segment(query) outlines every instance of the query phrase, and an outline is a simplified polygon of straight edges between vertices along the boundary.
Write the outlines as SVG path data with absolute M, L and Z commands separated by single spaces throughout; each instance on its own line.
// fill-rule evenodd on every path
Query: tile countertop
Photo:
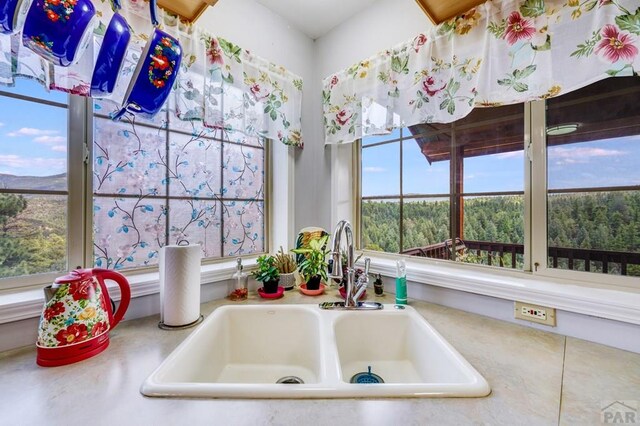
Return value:
M 0 353 L 0 423 L 13 425 L 48 424 L 145 424 L 304 425 L 309 424 L 354 425 L 423 424 L 452 425 L 480 424 L 511 425 L 601 424 L 601 407 L 618 399 L 640 407 L 640 355 L 420 301 L 410 301 L 410 305 L 417 309 L 489 382 L 493 392 L 486 398 L 346 399 L 318 400 L 245 400 L 215 399 L 203 400 L 146 398 L 139 393 L 140 384 L 193 329 L 178 331 L 164 331 L 157 328 L 158 316 L 124 322 L 111 332 L 111 346 L 102 354 L 74 365 L 42 369 L 35 364 L 35 346 Z M 254 292 L 246 302 L 213 301 L 202 305 L 202 313 L 206 315 L 223 304 L 286 303 L 316 303 L 327 300 L 336 300 L 337 290 L 331 289 L 328 295 L 316 298 L 304 296 L 295 291 L 287 292 L 282 300 L 270 301 L 260 299 Z M 368 299 L 393 304 L 393 296 L 376 297 L 370 295 Z

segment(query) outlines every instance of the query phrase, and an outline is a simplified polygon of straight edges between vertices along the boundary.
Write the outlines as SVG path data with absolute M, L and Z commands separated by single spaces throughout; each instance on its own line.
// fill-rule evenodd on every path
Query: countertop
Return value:
M 105 352 L 88 360 L 69 366 L 50 368 L 38 367 L 35 362 L 35 346 L 0 353 L 0 424 L 15 425 L 45 424 L 50 425 L 206 424 L 241 425 L 390 425 L 449 425 L 485 424 L 500 425 L 601 425 L 601 409 L 618 400 L 640 411 L 640 355 L 580 340 L 493 319 L 430 303 L 410 300 L 410 304 L 434 326 L 489 382 L 493 392 L 486 398 L 251 400 L 214 399 L 204 400 L 146 398 L 139 393 L 140 384 L 193 329 L 167 332 L 158 328 L 158 315 L 124 322 L 111 332 L 111 345 Z M 337 289 L 330 289 L 327 295 L 316 297 L 303 296 L 294 289 L 278 300 L 263 300 L 254 293 L 243 303 L 220 300 L 202 304 L 201 311 L 205 316 L 223 304 L 288 303 L 317 303 L 328 300 L 337 300 Z M 369 294 L 369 299 L 383 303 L 394 303 L 392 296 L 376 297 Z M 627 410 L 619 404 L 608 409 Z

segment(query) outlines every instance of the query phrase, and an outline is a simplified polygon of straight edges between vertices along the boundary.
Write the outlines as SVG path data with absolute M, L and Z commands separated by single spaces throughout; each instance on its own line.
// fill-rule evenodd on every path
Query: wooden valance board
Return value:
M 158 0 L 158 5 L 169 12 L 180 16 L 183 21 L 192 22 L 196 21 L 205 10 L 210 6 L 214 6 L 218 0 Z
M 485 2 L 487 0 L 415 0 L 431 21 L 436 25 L 462 14 L 475 7 Z

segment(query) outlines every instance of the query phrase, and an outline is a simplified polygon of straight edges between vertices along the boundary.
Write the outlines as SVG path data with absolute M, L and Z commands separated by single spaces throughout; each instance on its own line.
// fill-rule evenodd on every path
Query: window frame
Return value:
M 552 268 L 547 267 L 548 240 L 547 221 L 547 193 L 546 100 L 539 100 L 524 103 L 524 200 L 525 204 L 524 219 L 524 266 L 522 270 L 495 266 L 468 264 L 451 261 L 445 262 L 452 267 L 459 267 L 486 273 L 495 273 L 505 277 L 528 275 L 542 279 L 549 279 L 565 284 L 569 283 L 592 287 L 612 288 L 625 290 L 632 289 L 637 291 L 640 283 L 639 277 L 617 275 Z M 360 139 L 354 143 L 352 154 L 353 186 L 353 216 L 356 227 L 356 248 L 370 257 L 393 258 L 403 258 L 427 265 L 442 265 L 442 261 L 437 259 L 423 258 L 396 253 L 378 252 L 362 248 L 362 157 L 363 141 Z M 539 229 L 545 232 L 533 232 Z
M 93 240 L 93 167 L 94 99 L 69 94 L 67 104 L 5 91 L 0 86 L 0 96 L 64 108 L 67 109 L 67 270 L 94 267 Z M 201 266 L 228 263 L 230 259 L 241 258 L 249 261 L 264 253 L 269 253 L 272 245 L 272 215 L 273 173 L 272 168 L 274 152 L 272 139 L 263 138 L 264 162 L 263 212 L 264 230 L 264 250 L 256 253 L 230 256 L 224 256 L 224 251 L 219 258 L 202 258 Z M 21 276 L 0 278 L 0 294 L 39 289 L 44 285 L 48 285 L 67 271 L 59 271 Z M 128 276 L 142 275 L 158 271 L 158 265 L 129 268 L 118 271 Z M 220 143 L 227 143 L 223 137 L 211 138 Z M 176 131 L 166 128 L 167 134 Z M 104 114 L 97 114 L 98 117 L 104 118 Z

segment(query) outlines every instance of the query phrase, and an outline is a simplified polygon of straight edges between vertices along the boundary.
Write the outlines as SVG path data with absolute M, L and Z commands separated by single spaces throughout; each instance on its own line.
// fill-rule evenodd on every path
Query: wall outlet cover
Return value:
M 523 302 L 515 301 L 514 308 L 515 318 L 518 319 L 537 323 L 554 327 L 556 326 L 556 315 L 555 308 L 546 307 Z

